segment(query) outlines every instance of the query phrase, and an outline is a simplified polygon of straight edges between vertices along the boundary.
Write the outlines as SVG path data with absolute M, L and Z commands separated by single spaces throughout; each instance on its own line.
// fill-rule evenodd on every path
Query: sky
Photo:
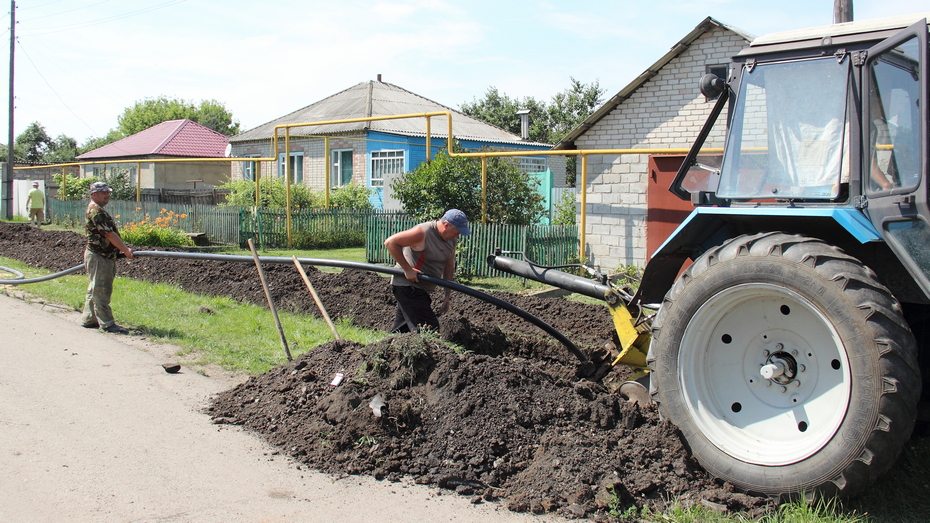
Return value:
M 831 23 L 834 0 L 571 0 L 323 0 L 20 0 L 16 2 L 14 73 L 14 134 L 18 136 L 31 122 L 39 122 L 50 136 L 68 135 L 80 143 L 116 128 L 119 115 L 136 102 L 163 96 L 194 102 L 213 99 L 223 104 L 246 131 L 381 74 L 383 80 L 452 108 L 482 98 L 490 86 L 513 98 L 532 97 L 546 102 L 570 86 L 571 77 L 588 85 L 597 81 L 609 97 L 621 90 L 708 16 L 753 36 Z M 853 0 L 855 21 L 930 10 L 930 0 Z M 2 101 L 0 143 L 8 142 L 8 89 L 0 87 Z M 1 21 L 0 42 L 10 43 L 10 4 L 6 4 L 5 21 Z M 0 45 L 0 71 L 9 72 L 9 45 Z

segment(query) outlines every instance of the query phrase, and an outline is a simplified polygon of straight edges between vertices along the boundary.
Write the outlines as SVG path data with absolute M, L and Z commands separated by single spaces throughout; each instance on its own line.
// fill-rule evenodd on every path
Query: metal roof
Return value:
M 833 37 L 875 32 L 894 29 L 903 29 L 922 19 L 930 19 L 930 11 L 916 14 L 901 15 L 870 20 L 856 21 L 767 34 L 753 40 L 750 46 L 754 47 L 779 43 L 794 42 L 815 39 L 819 40 L 825 37 Z
M 405 114 L 448 111 L 452 114 L 453 134 L 455 138 L 500 144 L 549 145 L 522 140 L 519 136 L 466 115 L 390 83 L 375 81 L 365 81 L 308 106 L 239 134 L 230 138 L 230 143 L 271 139 L 275 127 L 279 125 Z M 374 131 L 409 136 L 426 136 L 425 118 L 412 118 L 298 127 L 290 128 L 289 136 L 324 135 L 335 135 L 357 131 Z M 448 123 L 445 117 L 431 117 L 431 137 L 443 138 L 447 136 Z
M 166 121 L 115 142 L 87 152 L 75 157 L 79 160 L 109 159 L 159 155 L 186 157 L 224 157 L 227 144 L 227 136 L 187 119 Z
M 740 36 L 750 42 L 755 37 L 734 27 L 722 23 L 711 17 L 707 17 L 657 61 L 619 92 L 608 100 L 585 120 L 562 139 L 553 149 L 558 150 L 568 150 L 575 149 L 574 141 L 582 135 L 598 121 L 607 115 L 629 98 L 636 91 L 652 78 L 657 75 L 662 68 L 690 47 L 690 45 L 705 33 L 716 27 L 724 28 Z

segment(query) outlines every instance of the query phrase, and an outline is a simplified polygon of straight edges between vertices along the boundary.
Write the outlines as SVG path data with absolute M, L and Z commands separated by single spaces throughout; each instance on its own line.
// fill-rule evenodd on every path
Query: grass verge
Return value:
M 193 363 L 202 365 L 215 364 L 229 371 L 258 375 L 287 361 L 282 342 L 270 311 L 262 307 L 240 303 L 229 298 L 206 296 L 188 293 L 173 285 L 145 283 L 125 278 L 116 278 L 112 300 L 114 314 L 120 324 L 139 329 L 154 341 L 173 344 L 183 349 L 179 355 L 195 359 Z M 334 339 L 325 321 L 313 317 L 278 311 L 279 317 L 293 358 L 318 345 Z M 22 286 L 23 290 L 48 301 L 65 305 L 79 311 L 83 306 L 87 283 L 86 275 L 74 275 Z M 387 333 L 358 328 L 344 321 L 335 325 L 340 337 L 367 344 L 385 338 Z M 28 278 L 49 274 L 11 259 L 0 258 L 0 264 L 20 271 Z

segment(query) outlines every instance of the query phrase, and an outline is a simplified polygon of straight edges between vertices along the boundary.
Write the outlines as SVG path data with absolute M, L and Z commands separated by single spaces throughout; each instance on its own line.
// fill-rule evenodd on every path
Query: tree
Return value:
M 596 80 L 590 84 L 585 84 L 570 76 L 570 87 L 553 96 L 549 104 L 527 96 L 520 100 L 499 92 L 495 87 L 489 87 L 483 99 L 461 104 L 461 111 L 465 114 L 519 135 L 521 131 L 521 123 L 516 111 L 530 109 L 530 139 L 537 142 L 555 144 L 586 119 L 602 103 L 605 91 Z M 568 157 L 566 179 L 570 186 L 574 186 L 575 174 L 575 157 Z
M 467 158 L 451 156 L 443 149 L 430 163 L 426 163 L 394 180 L 391 185 L 394 195 L 401 203 L 406 212 L 422 220 L 438 218 L 449 208 L 459 208 L 473 221 L 482 220 L 481 185 L 481 161 L 477 158 Z M 543 198 L 537 190 L 538 183 L 526 173 L 518 169 L 512 158 L 488 158 L 487 221 L 494 223 L 520 225 L 527 225 L 537 222 L 544 213 Z M 460 152 L 464 150 L 460 145 L 454 143 L 454 150 Z
M 29 163 L 42 163 L 53 139 L 47 133 L 44 127 L 38 122 L 33 122 L 15 139 L 14 152 L 14 160 Z
M 170 99 L 162 95 L 158 97 L 138 101 L 132 106 L 126 108 L 118 118 L 118 130 L 122 137 L 130 136 L 165 121 L 180 119 L 188 119 L 227 136 L 237 134 L 239 130 L 239 122 L 234 120 L 231 113 L 227 110 L 223 104 L 214 100 L 202 100 L 198 106 L 192 102 L 179 99 Z
M 124 137 L 117 129 L 112 129 L 104 137 L 89 137 L 78 147 L 79 155 L 87 152 L 104 146 L 119 140 Z
M 14 161 L 24 163 L 36 164 L 53 163 L 61 163 L 73 161 L 77 153 L 77 147 L 75 139 L 63 134 L 53 139 L 39 122 L 32 122 L 14 141 Z M 0 157 L 7 158 L 8 153 L 6 147 L 0 147 Z

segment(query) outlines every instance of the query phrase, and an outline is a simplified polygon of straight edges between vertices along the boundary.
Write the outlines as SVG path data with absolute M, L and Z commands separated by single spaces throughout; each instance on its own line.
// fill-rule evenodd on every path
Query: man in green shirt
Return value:
M 128 329 L 116 324 L 110 306 L 110 302 L 116 271 L 116 260 L 120 257 L 135 258 L 132 250 L 122 241 L 115 221 L 104 208 L 110 200 L 111 190 L 106 183 L 97 181 L 90 185 L 89 191 L 91 199 L 87 207 L 85 229 L 88 237 L 84 258 L 90 281 L 87 290 L 82 319 L 82 325 L 86 328 L 99 328 L 111 333 L 128 334 Z
M 30 220 L 35 226 L 39 227 L 44 219 L 45 194 L 39 189 L 39 182 L 32 182 L 32 189 L 28 192 L 27 199 L 27 204 L 29 208 L 29 216 Z

